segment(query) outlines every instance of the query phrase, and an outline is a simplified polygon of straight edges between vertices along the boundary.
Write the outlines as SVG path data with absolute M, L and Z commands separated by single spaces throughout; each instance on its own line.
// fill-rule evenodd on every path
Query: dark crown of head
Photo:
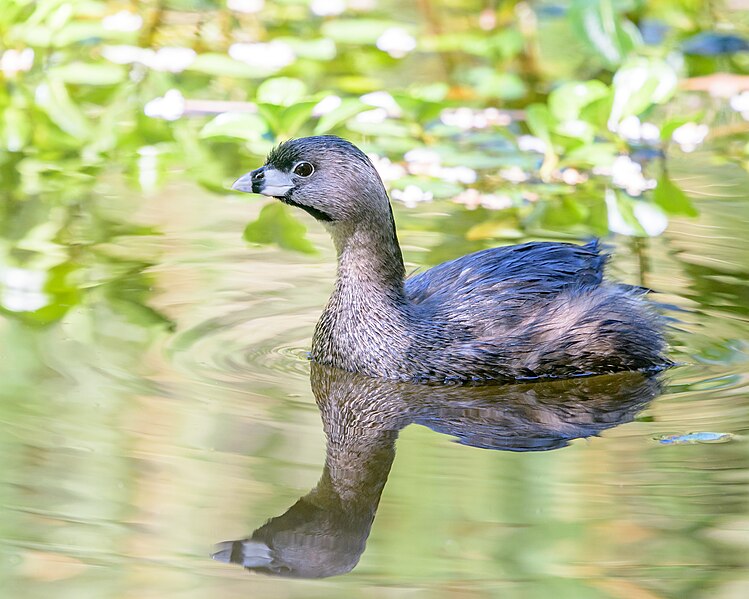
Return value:
M 316 136 L 289 140 L 275 147 L 268 155 L 266 159 L 266 165 L 272 165 L 279 170 L 290 171 L 296 163 L 302 160 L 313 161 L 323 159 L 328 155 L 332 155 L 338 158 L 342 156 L 348 159 L 361 161 L 367 165 L 371 164 L 364 153 L 351 143 L 336 136 Z

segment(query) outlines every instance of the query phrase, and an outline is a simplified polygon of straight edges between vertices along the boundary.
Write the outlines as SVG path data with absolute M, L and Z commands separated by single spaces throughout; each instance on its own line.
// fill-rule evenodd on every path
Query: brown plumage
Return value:
M 335 136 L 301 138 L 281 145 L 269 155 L 265 166 L 237 180 L 235 189 L 270 195 L 312 214 L 329 229 L 338 253 L 338 273 L 334 290 L 314 332 L 311 356 L 316 362 L 377 377 L 424 382 L 502 381 L 583 376 L 627 370 L 660 369 L 672 364 L 666 357 L 661 318 L 643 296 L 644 291 L 602 279 L 606 259 L 595 242 L 582 246 L 564 243 L 530 243 L 475 252 L 406 279 L 390 204 L 381 180 L 368 158 L 352 144 Z

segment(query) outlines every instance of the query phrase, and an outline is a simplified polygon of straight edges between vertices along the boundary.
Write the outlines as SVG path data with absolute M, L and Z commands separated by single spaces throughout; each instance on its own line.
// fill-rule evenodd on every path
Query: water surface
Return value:
M 659 290 L 658 300 L 679 308 L 671 336 L 674 357 L 684 365 L 653 381 L 618 379 L 597 403 L 601 386 L 586 382 L 560 391 L 509 389 L 493 402 L 475 391 L 457 400 L 444 397 L 456 389 L 423 395 L 333 378 L 311 390 L 307 352 L 312 329 L 333 283 L 334 256 L 323 230 L 302 214 L 318 253 L 307 256 L 269 246 L 248 246 L 241 238 L 243 226 L 258 214 L 263 200 L 216 196 L 176 180 L 156 195 L 135 195 L 116 174 L 101 180 L 86 216 L 75 212 L 49 217 L 67 219 L 69 243 L 20 247 L 9 232 L 2 242 L 4 256 L 30 253 L 41 272 L 47 260 L 57 260 L 68 282 L 38 290 L 33 268 L 3 273 L 3 314 L 0 318 L 1 544 L 0 573 L 7 596 L 40 597 L 383 597 L 744 597 L 749 591 L 749 211 L 745 172 L 729 165 L 713 166 L 707 153 L 697 152 L 671 161 L 671 175 L 695 200 L 701 216 L 674 220 L 662 237 L 642 241 L 612 238 L 611 276 Z M 248 538 L 269 519 L 283 514 L 318 485 L 318 508 L 343 488 L 357 507 L 347 520 L 326 514 L 325 535 L 313 531 L 292 558 L 307 565 L 302 575 L 342 574 L 315 581 L 261 575 L 209 558 L 217 543 Z M 462 241 L 472 214 L 450 202 L 431 202 L 410 210 L 396 205 L 396 216 L 408 266 L 429 265 L 493 243 Z M 304 506 L 290 530 L 321 516 Z M 50 310 L 48 326 L 26 316 L 31 308 Z M 33 199 L 13 217 L 35 219 Z M 528 239 L 548 238 L 548 232 L 530 228 Z M 287 547 L 300 538 L 286 534 Z

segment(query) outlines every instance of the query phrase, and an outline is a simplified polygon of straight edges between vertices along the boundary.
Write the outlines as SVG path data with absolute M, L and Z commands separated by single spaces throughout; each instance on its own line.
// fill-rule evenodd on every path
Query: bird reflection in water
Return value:
M 312 389 L 320 410 L 327 441 L 326 462 L 318 484 L 281 515 L 269 520 L 248 538 L 220 543 L 212 557 L 219 561 L 238 564 L 250 570 L 283 577 L 320 578 L 343 574 L 354 568 L 364 550 L 384 487 L 395 456 L 395 442 L 400 431 L 413 422 L 456 438 L 460 444 L 487 449 L 517 451 L 545 451 L 564 447 L 572 439 L 589 437 L 629 421 L 661 392 L 660 376 L 632 371 L 586 378 L 496 386 L 432 386 L 377 379 L 313 364 L 311 376 Z

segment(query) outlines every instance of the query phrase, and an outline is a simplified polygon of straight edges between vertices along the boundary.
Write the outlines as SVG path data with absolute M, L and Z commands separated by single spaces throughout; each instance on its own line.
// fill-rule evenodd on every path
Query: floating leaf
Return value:
M 315 248 L 305 236 L 306 232 L 305 226 L 292 216 L 286 206 L 279 202 L 273 202 L 263 207 L 257 220 L 248 224 L 244 231 L 243 238 L 250 243 L 269 244 L 274 243 L 285 249 L 311 254 L 316 252 Z

